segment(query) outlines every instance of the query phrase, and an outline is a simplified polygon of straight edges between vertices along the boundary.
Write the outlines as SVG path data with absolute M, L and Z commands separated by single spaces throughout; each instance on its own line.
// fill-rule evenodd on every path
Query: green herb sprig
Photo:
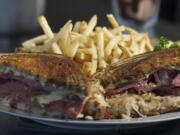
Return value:
M 166 45 L 169 43 L 169 40 L 166 38 L 162 36 L 161 36 L 159 40 L 159 43 L 155 45 L 154 50 L 154 51 L 165 50 L 163 49 L 168 49 Z M 178 43 L 175 43 L 171 44 L 169 48 L 180 48 L 180 45 Z
M 175 43 L 171 44 L 170 48 L 180 48 L 180 45 L 178 43 Z

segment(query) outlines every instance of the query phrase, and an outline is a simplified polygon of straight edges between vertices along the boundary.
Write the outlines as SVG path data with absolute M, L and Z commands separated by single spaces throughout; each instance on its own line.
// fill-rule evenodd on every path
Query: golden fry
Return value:
M 23 48 L 24 47 L 29 45 L 29 43 L 40 44 L 38 43 L 43 43 L 47 38 L 47 36 L 45 35 L 41 35 L 39 36 L 38 36 L 29 40 L 26 41 L 22 43 Z
M 80 32 L 81 22 L 79 21 L 75 23 L 73 30 L 73 32 L 75 32 L 79 33 Z
M 48 24 L 48 23 L 45 17 L 43 16 L 39 16 L 38 19 L 38 21 L 42 28 L 44 32 L 50 40 L 51 39 L 55 36 L 54 35 L 49 25 Z
M 54 43 L 52 45 L 52 49 L 53 53 L 59 54 L 63 54 L 62 53 L 58 45 Z
M 103 31 L 106 36 L 111 39 L 115 37 L 114 36 L 106 27 L 103 27 Z
M 108 14 L 106 15 L 109 21 L 114 28 L 118 27 L 119 26 L 117 22 L 112 14 Z
M 97 17 L 98 16 L 94 15 L 89 22 L 87 28 L 83 33 L 84 35 L 88 36 L 93 30 L 97 23 Z
M 121 39 L 121 37 L 117 36 L 118 37 L 114 37 L 114 38 L 110 40 L 105 49 L 105 53 L 106 57 L 109 57 L 111 54 L 113 48 Z

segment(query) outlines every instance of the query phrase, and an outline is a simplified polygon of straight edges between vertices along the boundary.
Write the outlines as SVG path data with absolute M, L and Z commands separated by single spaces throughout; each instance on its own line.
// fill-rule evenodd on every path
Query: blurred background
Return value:
M 144 32 L 149 32 L 150 37 L 155 37 L 164 36 L 172 40 L 180 40 L 180 1 L 178 0 L 114 0 L 50 0 L 33 0 L 29 1 L 19 0 L 0 0 L 0 52 L 12 52 L 16 46 L 20 46 L 21 42 L 29 38 L 42 34 L 42 30 L 37 22 L 37 16 L 41 15 L 45 15 L 53 31 L 56 32 L 63 26 L 66 21 L 70 19 L 74 22 L 80 20 L 84 20 L 88 21 L 92 15 L 97 14 L 98 18 L 98 25 L 102 25 L 111 26 L 107 20 L 106 15 L 108 13 L 113 13 L 117 20 L 120 25 L 123 24 L 134 28 L 139 31 Z

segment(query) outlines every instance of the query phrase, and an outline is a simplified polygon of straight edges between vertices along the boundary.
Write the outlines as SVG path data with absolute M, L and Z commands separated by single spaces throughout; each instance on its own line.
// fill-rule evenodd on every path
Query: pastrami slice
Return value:
M 37 101 L 38 97 L 46 95 L 47 96 L 51 96 L 53 92 L 58 91 L 52 87 L 51 91 L 41 84 L 39 80 L 33 80 L 27 79 L 22 76 L 18 76 L 14 75 L 13 71 L 9 71 L 9 72 L 0 74 L 0 98 L 7 98 L 11 99 L 9 103 L 11 107 L 16 107 L 19 103 L 24 104 L 28 110 L 32 110 L 33 107 L 40 107 L 40 108 L 50 112 L 51 113 L 56 112 L 61 114 L 64 113 L 68 117 L 72 119 L 76 119 L 78 115 L 82 112 L 83 106 L 83 100 L 77 95 L 71 92 L 68 92 L 64 94 L 59 95 L 59 97 L 51 102 L 42 105 L 42 104 Z
M 177 87 L 180 87 L 180 74 L 179 74 L 173 79 L 172 84 Z
M 73 94 L 71 94 L 64 96 L 63 99 L 62 99 L 55 101 L 51 102 L 50 104 L 46 105 L 46 109 L 49 111 L 53 111 L 58 112 L 58 111 L 62 112 L 66 114 L 72 119 L 76 119 L 76 118 L 78 115 L 79 114 L 82 112 L 83 107 L 83 103 L 82 99 L 78 96 Z
M 140 81 L 123 84 L 116 89 L 114 90 L 109 90 L 106 94 L 106 96 L 111 96 L 124 92 L 129 89 L 134 89 L 138 91 L 140 91 L 144 93 L 154 91 L 161 95 L 173 94 L 177 94 L 180 89 L 180 71 L 176 70 L 165 69 L 161 69 L 155 72 L 146 79 L 142 81 Z

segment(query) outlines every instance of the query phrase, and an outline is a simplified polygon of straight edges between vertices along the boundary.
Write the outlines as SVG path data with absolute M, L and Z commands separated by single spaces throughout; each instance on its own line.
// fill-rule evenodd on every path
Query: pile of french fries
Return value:
M 22 43 L 22 47 L 23 51 L 28 52 L 46 52 L 59 54 L 63 54 L 70 57 L 77 62 L 85 73 L 90 76 L 97 72 L 98 70 L 102 70 L 106 68 L 110 64 L 114 63 L 126 58 L 131 57 L 138 54 L 153 50 L 147 33 L 139 33 L 132 29 L 128 27 L 123 26 L 119 26 L 112 14 L 108 14 L 107 17 L 112 26 L 112 28 L 103 27 L 97 26 L 97 16 L 95 15 L 91 18 L 89 22 L 83 21 L 78 21 L 73 25 L 70 19 L 57 33 L 53 33 L 45 17 L 41 16 L 38 17 L 38 21 L 44 31 L 44 35 L 41 35 L 26 41 Z

